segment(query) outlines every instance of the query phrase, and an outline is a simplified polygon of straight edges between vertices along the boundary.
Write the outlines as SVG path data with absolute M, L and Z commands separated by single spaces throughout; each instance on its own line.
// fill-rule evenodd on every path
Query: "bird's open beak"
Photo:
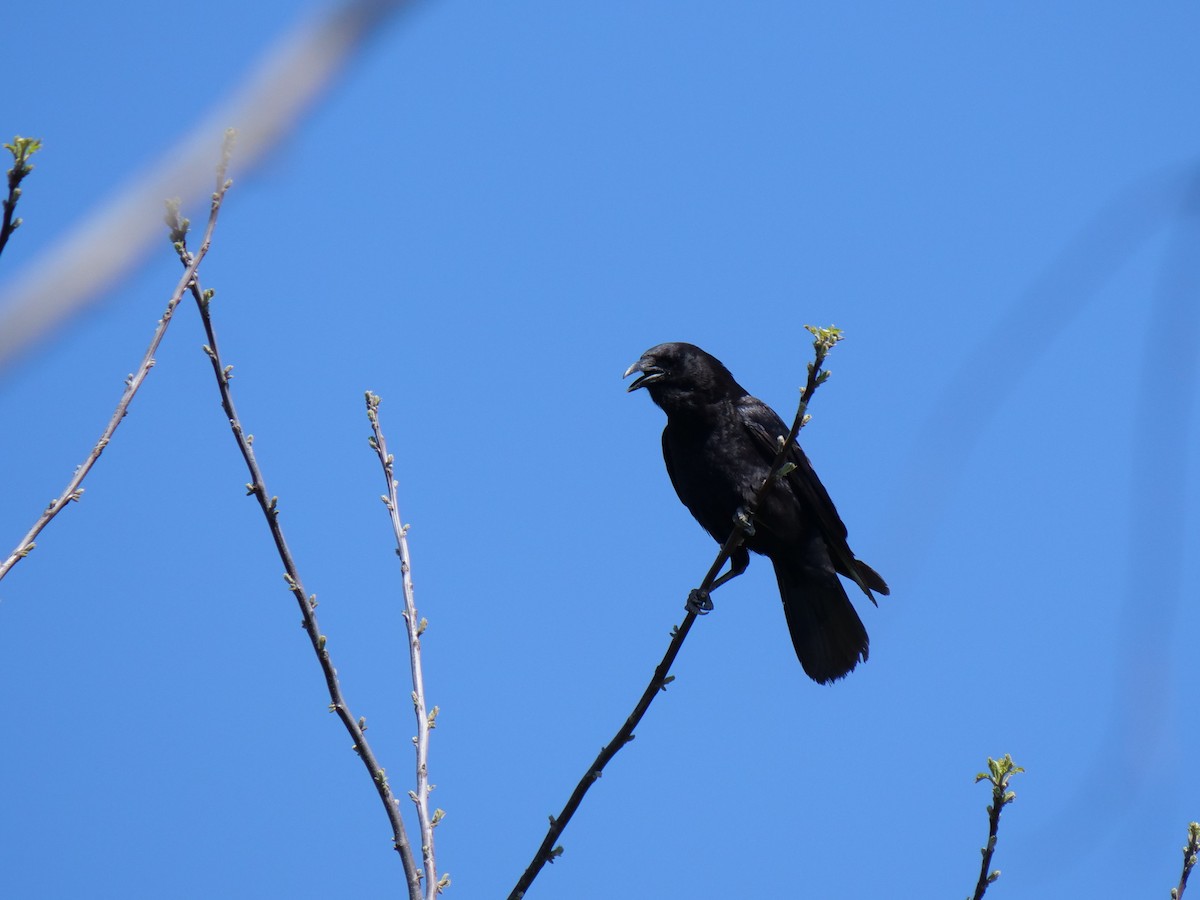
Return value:
M 636 372 L 643 373 L 629 385 L 626 392 L 631 392 L 655 382 L 664 377 L 666 372 L 657 366 L 646 365 L 641 359 L 629 367 L 622 376 L 626 378 Z

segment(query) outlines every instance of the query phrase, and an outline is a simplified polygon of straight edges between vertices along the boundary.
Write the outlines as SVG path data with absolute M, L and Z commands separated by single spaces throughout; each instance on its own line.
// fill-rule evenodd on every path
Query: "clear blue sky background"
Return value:
M 872 637 L 870 662 L 832 688 L 808 682 L 791 651 L 770 567 L 757 559 L 690 635 L 670 686 L 588 799 L 529 897 L 965 897 L 975 885 L 989 794 L 971 781 L 988 756 L 1010 752 L 1026 769 L 1002 826 L 991 898 L 1165 896 L 1177 879 L 1187 821 L 1200 817 L 1196 761 L 1197 543 L 1194 388 L 1200 7 L 1193 4 L 474 3 L 432 0 L 383 30 L 288 143 L 230 193 L 204 273 L 240 405 L 351 702 L 397 787 L 411 786 L 411 716 L 396 567 L 361 395 L 375 389 L 396 455 L 425 637 L 429 700 L 442 708 L 431 757 L 440 859 L 460 899 L 504 896 L 590 760 L 632 707 L 716 549 L 675 498 L 659 457 L 660 412 L 619 379 L 626 366 L 658 341 L 692 340 L 719 356 L 748 388 L 790 417 L 810 352 L 805 322 L 844 328 L 803 442 L 850 528 L 853 547 L 893 585 L 879 609 L 857 604 Z M 217 400 L 194 308 L 183 307 L 125 424 L 73 505 L 1 586 L 0 894 L 15 897 L 393 897 L 403 885 L 379 803 L 335 718 Z M 140 1 L 72 7 L 27 3 L 7 10 L 1 130 L 45 139 L 20 207 L 26 223 L 0 261 L 0 284 L 157 156 L 230 90 L 302 10 L 286 4 L 214 1 L 189 9 Z M 0 519 L 5 555 L 95 442 L 179 275 L 165 235 L 159 252 L 100 307 L 48 341 L 0 380 Z

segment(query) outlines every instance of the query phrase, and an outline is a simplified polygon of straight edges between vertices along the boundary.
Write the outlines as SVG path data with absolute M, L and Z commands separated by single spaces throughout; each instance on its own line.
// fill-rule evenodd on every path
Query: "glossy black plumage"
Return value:
M 721 544 L 728 537 L 739 509 L 747 506 L 766 476 L 781 438 L 790 429 L 769 406 L 749 395 L 717 359 L 691 343 L 665 343 L 649 349 L 625 374 L 641 373 L 628 390 L 644 388 L 668 417 L 662 437 L 663 453 L 670 479 L 682 502 L 706 531 Z M 796 467 L 773 487 L 756 513 L 753 532 L 731 560 L 731 571 L 739 574 L 750 563 L 747 548 L 772 559 L 792 642 L 806 674 L 824 684 L 842 677 L 868 658 L 868 636 L 837 575 L 851 577 L 874 603 L 873 591 L 886 595 L 889 587 L 875 571 L 854 557 L 847 543 L 847 531 L 832 501 L 798 444 L 789 457 Z

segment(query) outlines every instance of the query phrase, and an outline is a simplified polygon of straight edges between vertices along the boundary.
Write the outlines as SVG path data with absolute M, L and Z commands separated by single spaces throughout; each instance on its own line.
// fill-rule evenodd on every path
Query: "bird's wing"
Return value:
M 848 530 L 840 517 L 832 500 L 800 446 L 793 443 L 787 460 L 796 466 L 785 478 L 804 510 L 813 517 L 824 540 L 836 570 L 854 581 L 874 603 L 874 596 L 848 544 Z M 764 460 L 769 464 L 778 452 L 780 438 L 786 437 L 789 429 L 772 409 L 756 398 L 747 396 L 739 403 L 739 413 L 745 427 Z
M 670 481 L 678 494 L 679 488 L 672 462 L 672 456 L 669 446 L 667 429 L 665 427 L 662 434 L 662 447 L 663 457 Z

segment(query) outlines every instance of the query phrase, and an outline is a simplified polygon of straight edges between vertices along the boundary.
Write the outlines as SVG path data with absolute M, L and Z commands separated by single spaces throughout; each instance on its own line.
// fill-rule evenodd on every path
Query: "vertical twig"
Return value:
M 431 817 L 427 798 L 434 786 L 429 784 L 428 771 L 429 733 L 436 725 L 439 709 L 436 705 L 427 713 L 421 656 L 421 636 L 427 628 L 427 619 L 418 618 L 411 575 L 411 559 L 407 542 L 408 525 L 403 525 L 398 508 L 397 482 L 394 477 L 394 457 L 388 452 L 386 441 L 379 422 L 378 409 L 382 398 L 368 390 L 365 395 L 368 418 L 373 432 L 370 443 L 380 462 L 387 485 L 387 493 L 381 497 L 388 510 L 397 545 L 396 553 L 400 559 L 405 609 L 403 615 L 406 624 L 413 691 L 412 698 L 417 730 L 414 740 L 416 752 L 416 790 L 408 793 L 416 807 L 421 834 L 426 900 L 431 900 L 451 883 L 448 873 L 438 878 L 435 858 L 433 830 L 446 815 L 442 809 L 435 809 Z
M 635 730 L 654 699 L 673 679 L 669 672 L 698 614 L 690 608 L 682 623 L 673 629 L 671 642 L 634 709 L 611 741 L 604 746 L 578 783 L 558 816 L 550 816 L 548 831 L 532 860 L 508 896 L 508 900 L 520 900 L 547 863 L 555 860 L 564 850 L 556 843 L 593 783 L 601 777 L 604 769 L 626 743 L 633 739 Z M 787 459 L 801 429 L 808 421 L 807 406 L 817 387 L 829 378 L 829 372 L 822 370 L 827 354 L 843 336 L 839 328 L 804 327 L 814 335 L 815 361 L 808 364 L 808 375 L 790 431 L 786 437 L 780 437 L 779 448 L 766 477 L 752 500 L 745 508 L 745 516 L 737 522 L 699 587 L 692 594 L 706 595 L 720 586 L 717 575 L 731 556 L 742 544 L 759 506 L 787 464 Z
M 388 783 L 385 771 L 379 764 L 365 736 L 365 719 L 356 719 L 344 699 L 336 671 L 327 648 L 327 637 L 321 633 L 315 610 L 317 605 L 316 596 L 307 594 L 278 520 L 277 497 L 269 496 L 264 479 L 252 449 L 252 436 L 246 434 L 236 411 L 230 389 L 232 366 L 223 365 L 210 316 L 210 303 L 214 292 L 201 289 L 198 275 L 194 275 L 187 284 L 197 303 L 208 341 L 204 349 L 210 360 L 217 382 L 222 404 L 236 442 L 250 473 L 251 481 L 246 485 L 248 494 L 257 499 L 285 570 L 284 578 L 301 611 L 304 627 L 323 673 L 330 699 L 329 709 L 336 713 L 353 740 L 353 747 L 367 770 L 386 811 L 393 833 L 393 844 L 403 865 L 410 900 L 421 900 L 420 871 L 416 865 L 399 810 L 399 805 Z M 172 223 L 170 210 L 168 216 L 172 240 L 182 263 L 193 272 L 195 261 L 186 246 L 187 222 L 176 217 Z M 231 132 L 226 141 L 226 157 L 230 148 Z
M 13 143 L 3 145 L 14 157 L 14 166 L 7 171 L 8 193 L 2 204 L 2 219 L 0 219 L 0 253 L 2 253 L 11 235 L 22 224 L 22 220 L 13 216 L 18 201 L 22 193 L 20 185 L 23 180 L 34 168 L 27 160 L 42 147 L 39 139 L 23 138 L 18 135 L 13 139 Z
M 0 566 L 0 579 L 4 578 L 13 567 L 36 547 L 36 539 L 42 530 L 72 501 L 78 501 L 83 493 L 82 483 L 106 447 L 125 416 L 134 397 L 155 364 L 154 355 L 164 337 L 175 310 L 193 278 L 200 263 L 208 252 L 221 204 L 229 185 L 225 178 L 224 162 L 218 173 L 218 184 L 212 196 L 209 216 L 200 247 L 185 265 L 185 272 L 179 281 L 153 334 L 152 339 L 136 371 L 126 379 L 124 391 L 111 418 L 90 453 L 78 467 L 62 493 L 52 501 L 5 561 Z
M 1015 793 L 1008 790 L 1008 783 L 1013 774 L 1024 772 L 1023 768 L 1015 765 L 1010 755 L 1006 753 L 1003 758 L 996 760 L 988 757 L 988 772 L 976 774 L 975 783 L 986 780 L 991 783 L 993 791 L 993 802 L 987 809 L 989 816 L 989 836 L 986 845 L 981 849 L 982 859 L 980 874 L 972 900 L 982 900 L 988 886 L 997 880 L 1001 874 L 998 869 L 989 872 L 997 841 L 999 821 L 1002 809 L 1015 800 Z
M 1181 876 L 1177 886 L 1171 890 L 1171 900 L 1182 900 L 1187 884 L 1190 872 L 1197 862 L 1197 857 L 1200 852 L 1200 822 L 1190 822 L 1188 828 L 1188 841 L 1183 850 L 1184 861 Z

